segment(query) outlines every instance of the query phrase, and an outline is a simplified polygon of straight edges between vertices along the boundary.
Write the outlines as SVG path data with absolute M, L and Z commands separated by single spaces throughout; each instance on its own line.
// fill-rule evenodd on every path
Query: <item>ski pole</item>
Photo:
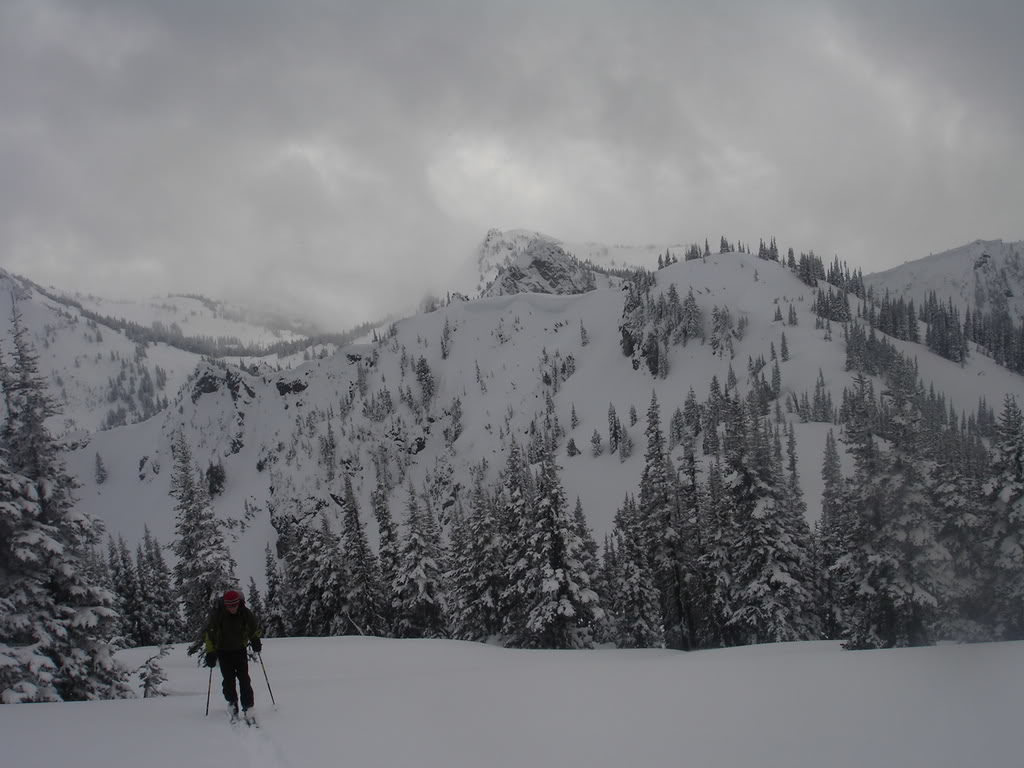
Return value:
M 208 716 L 209 712 L 210 697 L 211 693 L 212 685 L 212 675 L 213 669 L 211 666 L 210 671 L 208 685 L 208 691 L 206 703 L 206 709 L 205 716 Z
M 260 662 L 271 699 L 274 706 L 276 707 L 276 701 L 273 694 L 269 681 L 264 663 L 262 659 L 261 653 L 257 652 L 257 656 Z

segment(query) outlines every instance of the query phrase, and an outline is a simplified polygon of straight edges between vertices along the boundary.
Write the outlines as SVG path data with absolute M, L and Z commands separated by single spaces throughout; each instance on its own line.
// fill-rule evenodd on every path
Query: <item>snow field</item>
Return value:
M 263 656 L 279 707 L 272 709 L 259 664 L 251 665 L 260 730 L 229 727 L 215 669 L 210 718 L 203 718 L 208 673 L 177 647 L 165 661 L 167 698 L 0 707 L 0 733 L 5 765 L 32 768 L 73 765 L 77 768 L 244 766 L 321 766 L 475 768 L 650 766 L 797 768 L 1020 766 L 1024 742 L 1018 720 L 1024 700 L 1024 642 L 847 653 L 832 642 L 769 645 L 690 653 L 654 650 L 520 651 L 453 641 L 386 640 L 373 638 L 267 639 Z M 126 664 L 139 665 L 152 650 L 134 649 L 121 654 Z

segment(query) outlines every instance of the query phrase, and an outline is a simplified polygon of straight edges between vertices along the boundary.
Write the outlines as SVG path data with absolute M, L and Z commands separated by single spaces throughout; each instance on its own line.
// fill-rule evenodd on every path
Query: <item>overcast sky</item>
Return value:
M 44 283 L 111 296 L 189 291 L 220 298 L 268 299 L 343 327 L 411 305 L 468 257 L 490 227 L 537 229 L 562 239 L 623 243 L 679 243 L 776 237 L 780 246 L 838 256 L 868 273 L 981 238 L 1024 239 L 1024 2 L 675 2 L 652 0 L 565 2 L 393 2 L 150 0 L 123 2 L 0 0 L 0 266 Z

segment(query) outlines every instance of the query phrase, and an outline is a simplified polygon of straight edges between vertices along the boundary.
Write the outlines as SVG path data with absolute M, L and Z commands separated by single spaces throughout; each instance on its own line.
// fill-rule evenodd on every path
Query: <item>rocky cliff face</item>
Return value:
M 483 292 L 483 296 L 495 296 L 529 292 L 555 294 L 572 294 L 583 293 L 594 288 L 594 277 L 592 272 L 582 266 L 557 243 L 548 239 L 538 237 L 528 242 L 522 250 L 511 254 L 504 265 L 498 267 L 497 275 Z

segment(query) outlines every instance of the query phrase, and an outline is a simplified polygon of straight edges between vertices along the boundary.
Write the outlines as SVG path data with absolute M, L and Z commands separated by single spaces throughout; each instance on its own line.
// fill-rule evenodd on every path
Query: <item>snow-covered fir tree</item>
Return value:
M 347 587 L 339 537 L 332 529 L 326 515 L 321 515 L 316 525 L 305 522 L 292 522 L 282 533 L 286 542 L 285 569 L 288 592 L 288 634 L 296 636 L 329 636 L 338 634 L 345 625 L 345 617 Z
M 370 547 L 354 493 L 350 475 L 346 474 L 344 485 L 344 502 L 341 556 L 346 568 L 345 584 L 348 590 L 345 603 L 343 634 L 379 635 L 386 631 L 380 609 L 382 597 L 377 559 Z
M 607 585 L 610 613 L 607 635 L 619 648 L 661 647 L 664 641 L 664 632 L 661 622 L 662 612 L 659 593 L 650 564 L 643 526 L 635 501 L 627 498 L 616 514 L 613 536 L 614 556 L 606 561 L 605 581 Z
M 664 630 L 666 645 L 671 648 L 684 648 L 684 594 L 683 571 L 680 561 L 679 510 L 674 482 L 675 472 L 665 448 L 664 436 L 661 427 L 660 410 L 656 395 L 653 391 L 648 409 L 646 429 L 647 445 L 639 490 L 638 509 L 642 536 L 648 559 L 659 593 L 662 614 L 660 623 Z
M 131 554 L 123 537 L 118 537 L 116 543 L 111 536 L 108 540 L 108 562 L 112 588 L 116 597 L 116 605 L 119 615 L 119 630 L 122 641 L 128 648 L 147 644 L 149 628 L 145 623 L 146 619 L 143 615 L 145 598 L 137 565 L 132 559 Z
M 989 612 L 991 605 L 987 581 L 991 554 L 989 537 L 996 505 L 989 503 L 983 489 L 983 475 L 971 467 L 969 440 L 965 430 L 961 430 L 954 412 L 945 428 L 940 426 L 928 433 L 927 440 L 931 445 L 927 483 L 936 541 L 949 555 L 949 573 L 945 579 L 934 630 L 937 637 L 961 641 L 977 641 L 993 639 L 994 632 Z
M 701 498 L 701 517 L 703 525 L 703 545 L 699 560 L 705 598 L 705 614 L 700 635 L 700 645 L 708 647 L 714 647 L 729 644 L 730 637 L 726 628 L 730 621 L 734 610 L 732 565 L 733 543 L 737 535 L 732 504 L 725 482 L 720 462 L 716 460 L 710 466 L 706 483 Z
M 518 444 L 513 440 L 510 445 L 502 482 L 499 504 L 499 528 L 505 545 L 505 588 L 501 599 L 503 607 L 503 625 L 502 632 L 506 645 L 519 646 L 526 643 L 526 633 L 527 607 L 533 585 L 530 568 L 531 547 L 529 538 L 534 528 L 532 497 L 529 479 L 529 471 Z
M 289 626 L 288 616 L 290 603 L 285 575 L 268 541 L 265 547 L 264 557 L 265 567 L 264 577 L 266 587 L 264 597 L 263 613 L 260 617 L 261 627 L 265 637 L 281 637 L 287 634 Z
M 216 517 L 200 472 L 193 462 L 191 447 L 180 429 L 174 438 L 173 449 L 174 464 L 171 477 L 171 494 L 175 499 L 175 539 L 171 547 L 177 559 L 174 568 L 175 585 L 182 605 L 185 636 L 193 640 L 191 649 L 198 650 L 198 644 L 215 596 L 236 585 L 235 564 L 223 535 L 222 528 Z
M 1005 639 L 1024 639 L 1024 416 L 1014 397 L 1007 395 L 999 418 L 992 462 L 993 474 L 985 489 L 993 510 L 989 547 L 991 554 L 989 591 L 992 596 L 992 612 L 991 623 L 998 638 Z
M 371 500 L 374 515 L 378 528 L 378 559 L 381 589 L 381 621 L 386 633 L 395 633 L 396 627 L 394 586 L 399 570 L 400 556 L 398 534 L 388 504 L 388 490 L 379 483 L 372 493 Z
M 836 576 L 835 567 L 844 550 L 848 527 L 843 495 L 845 481 L 843 477 L 837 444 L 833 430 L 827 432 L 822 468 L 823 489 L 821 515 L 816 524 L 816 554 L 815 567 L 820 598 L 820 613 L 822 617 L 822 630 L 824 637 L 832 639 L 843 636 L 849 625 L 847 600 L 840 587 L 841 580 Z
M 726 625 L 730 638 L 737 643 L 778 642 L 815 638 L 819 634 L 810 549 L 810 535 L 803 513 L 789 492 L 789 487 L 778 461 L 773 457 L 769 446 L 766 424 L 751 410 L 747 420 L 747 450 L 742 463 L 730 463 L 731 487 L 736 526 L 731 555 L 731 576 L 734 581 L 732 613 Z
M 166 692 L 162 690 L 161 686 L 168 681 L 160 661 L 168 655 L 171 647 L 164 645 L 159 648 L 157 653 L 147 658 L 141 667 L 137 670 L 142 691 L 143 698 L 149 698 L 167 696 Z
M 504 542 L 501 536 L 494 502 L 484 485 L 482 474 L 478 472 L 470 501 L 470 509 L 461 523 L 461 535 L 452 534 L 452 570 L 448 578 L 451 591 L 451 610 L 452 636 L 461 639 L 482 641 L 499 634 L 502 629 L 502 598 L 506 585 L 506 570 Z
M 127 696 L 126 672 L 112 657 L 111 641 L 117 622 L 113 593 L 95 580 L 95 570 L 89 566 L 92 550 L 98 543 L 102 528 L 89 516 L 75 509 L 75 480 L 68 475 L 55 442 L 44 422 L 57 411 L 39 371 L 38 359 L 16 302 L 12 302 L 10 363 L 0 357 L 0 380 L 7 416 L 0 433 L 0 693 L 1 702 L 79 700 Z
M 249 582 L 246 591 L 246 604 L 252 612 L 256 618 L 258 623 L 262 622 L 265 611 L 263 595 L 259 589 L 254 577 L 250 576 Z
M 136 551 L 136 566 L 143 600 L 141 610 L 141 625 L 145 628 L 142 639 L 146 645 L 180 642 L 185 639 L 179 602 L 173 579 L 173 574 L 163 555 L 163 547 L 151 533 L 147 524 L 144 528 L 143 540 Z
M 912 379 L 905 370 L 891 378 L 886 395 L 894 427 L 890 449 L 881 444 L 875 437 L 873 396 L 870 387 L 861 375 L 856 378 L 851 419 L 847 427 L 847 440 L 855 459 L 855 475 L 847 485 L 845 501 L 851 513 L 845 545 L 837 565 L 846 577 L 851 619 L 847 645 L 852 648 L 875 648 L 926 644 L 931 641 L 930 624 L 935 618 L 948 555 L 937 545 L 928 515 L 927 491 L 923 484 L 913 423 L 919 416 L 912 398 Z
M 541 461 L 534 504 L 534 527 L 529 536 L 527 610 L 523 645 L 527 647 L 552 648 L 584 648 L 593 646 L 595 625 L 602 619 L 603 613 L 584 565 L 587 553 L 566 500 L 553 453 L 547 450 Z
M 442 557 L 436 527 L 429 509 L 421 509 L 415 490 L 410 482 L 407 492 L 407 510 L 406 533 L 401 543 L 398 566 L 393 589 L 397 631 L 398 636 L 430 638 L 448 636 L 448 625 Z

